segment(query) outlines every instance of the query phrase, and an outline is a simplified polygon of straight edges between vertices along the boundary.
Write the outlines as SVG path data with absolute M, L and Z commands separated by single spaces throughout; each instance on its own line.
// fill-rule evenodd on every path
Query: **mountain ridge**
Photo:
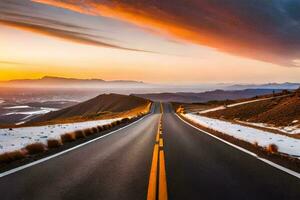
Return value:
M 47 76 L 43 76 L 43 77 L 36 79 L 19 79 L 4 81 L 0 81 L 0 86 L 5 87 L 58 87 L 94 87 L 106 85 L 128 84 L 131 85 L 145 85 L 147 84 L 141 81 L 129 80 L 111 80 L 107 81 L 107 80 L 93 78 L 91 79 L 66 78 L 66 77 Z

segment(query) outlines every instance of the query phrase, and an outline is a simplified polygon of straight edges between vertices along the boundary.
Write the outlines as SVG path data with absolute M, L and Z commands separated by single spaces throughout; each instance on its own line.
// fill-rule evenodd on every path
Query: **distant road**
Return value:
M 157 133 L 160 116 L 159 104 L 155 103 L 153 109 L 153 113 L 134 124 L 115 133 L 60 156 L 9 175 L 0 179 L 0 200 L 23 199 L 30 200 L 34 199 L 43 200 L 69 199 L 140 200 L 147 199 L 149 179 L 152 167 L 156 166 L 158 170 L 157 175 L 165 167 L 166 179 L 163 184 L 168 187 L 164 194 L 170 199 L 180 200 L 201 199 L 212 199 L 265 200 L 269 199 L 292 200 L 300 200 L 300 180 L 266 164 L 245 153 L 240 151 L 193 128 L 180 120 L 171 109 L 170 104 L 163 104 L 162 129 L 162 135 Z M 154 159 L 153 152 L 162 152 L 162 148 L 164 152 L 164 162 L 160 159 L 161 154 Z M 160 139 L 160 143 L 156 142 L 158 134 Z M 154 146 L 159 146 L 159 151 L 155 150 Z M 157 160 L 157 166 L 153 164 L 153 160 Z

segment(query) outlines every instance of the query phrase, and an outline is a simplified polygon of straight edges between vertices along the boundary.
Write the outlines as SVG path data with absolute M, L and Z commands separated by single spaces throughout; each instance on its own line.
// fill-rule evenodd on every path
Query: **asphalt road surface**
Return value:
M 0 178 L 0 199 L 4 200 L 39 199 L 37 200 L 49 199 L 53 200 L 60 199 L 93 199 L 140 200 L 147 199 L 148 186 L 153 154 L 153 148 L 155 144 L 160 116 L 159 104 L 154 104 L 153 113 L 134 124 L 89 144 L 39 164 Z M 252 199 L 256 200 L 263 199 L 300 200 L 300 180 L 222 142 L 195 129 L 181 121 L 172 111 L 169 104 L 164 104 L 163 108 L 164 112 L 162 119 L 162 133 L 165 163 L 167 191 L 169 199 Z
M 173 112 L 169 104 L 164 104 L 163 124 L 164 138 L 164 147 L 166 163 L 166 170 L 169 195 L 169 199 L 179 200 L 186 199 L 220 199 L 257 200 L 276 199 L 285 200 L 289 199 L 293 200 L 300 199 L 300 179 L 296 178 L 269 165 L 257 159 L 198 130 L 181 121 Z
M 160 113 L 159 104 L 154 104 L 154 114 L 148 115 L 142 120 L 129 127 L 82 147 L 47 161 L 7 176 L 0 178 L 0 200 L 19 200 L 23 199 L 30 200 L 42 200 L 47 199 L 51 200 L 64 199 L 80 199 L 84 200 L 97 199 L 108 199 L 123 200 L 128 199 L 132 200 L 145 199 L 147 195 L 148 183 L 153 149 Z

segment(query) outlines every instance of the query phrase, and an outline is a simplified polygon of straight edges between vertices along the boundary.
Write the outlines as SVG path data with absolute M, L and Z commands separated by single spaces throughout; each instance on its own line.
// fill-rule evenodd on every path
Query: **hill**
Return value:
M 36 123 L 40 123 L 52 121 L 64 121 L 70 119 L 78 120 L 91 119 L 99 118 L 114 114 L 119 114 L 123 112 L 127 112 L 131 111 L 135 109 L 144 108 L 151 102 L 139 97 L 123 95 L 115 94 L 103 94 L 89 100 L 67 108 L 60 110 L 51 112 L 33 119 L 28 124 Z
M 264 95 L 269 94 L 273 94 L 271 93 L 276 92 L 277 93 L 282 91 L 283 90 L 263 89 L 244 89 L 246 90 L 229 91 L 221 90 L 217 90 L 198 93 L 186 93 L 182 92 L 176 93 L 163 93 L 141 94 L 133 94 L 136 96 L 152 100 L 153 101 L 175 102 L 186 103 L 201 103 L 210 101 L 214 100 L 215 101 L 232 100 L 241 99 L 252 98 L 252 97 Z
M 300 92 L 295 92 L 291 94 L 293 95 L 277 98 L 246 104 L 241 105 L 233 107 L 228 107 L 225 109 L 215 111 L 204 114 L 209 117 L 226 119 L 227 120 L 237 120 L 256 123 L 263 123 L 280 127 L 295 126 L 300 126 Z

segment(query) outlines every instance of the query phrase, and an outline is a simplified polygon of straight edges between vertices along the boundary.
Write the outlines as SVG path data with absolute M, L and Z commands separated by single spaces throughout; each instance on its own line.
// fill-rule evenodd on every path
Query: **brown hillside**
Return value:
M 272 99 L 259 102 L 255 102 L 234 107 L 231 107 L 226 109 L 208 113 L 204 114 L 209 117 L 217 118 L 221 118 L 229 120 L 238 119 L 244 121 L 273 124 L 277 126 L 286 126 L 290 125 L 295 120 L 300 121 L 300 98 L 297 94 L 293 94 L 295 95 Z
M 123 95 L 115 94 L 103 94 L 89 100 L 67 108 L 57 111 L 48 113 L 42 116 L 35 118 L 28 123 L 39 123 L 49 121 L 55 121 L 64 120 L 72 118 L 95 118 L 99 117 L 103 115 L 114 113 L 119 113 L 132 110 L 137 108 L 146 106 L 149 102 L 149 101 L 139 97 Z

